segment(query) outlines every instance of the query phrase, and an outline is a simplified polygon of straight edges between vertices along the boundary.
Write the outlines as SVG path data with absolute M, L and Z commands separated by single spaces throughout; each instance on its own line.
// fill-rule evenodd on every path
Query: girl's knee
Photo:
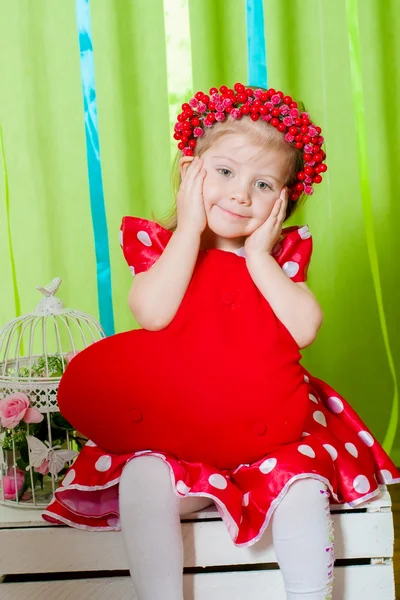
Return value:
M 169 466 L 159 457 L 142 455 L 134 458 L 126 464 L 122 472 L 120 484 L 124 485 L 124 482 L 129 479 L 129 481 L 151 481 L 170 480 L 170 473 Z
M 281 504 L 294 504 L 298 505 L 301 504 L 318 503 L 325 504 L 328 502 L 329 494 L 326 484 L 316 479 L 309 477 L 310 478 L 299 479 L 292 483 L 283 499 L 282 499 Z

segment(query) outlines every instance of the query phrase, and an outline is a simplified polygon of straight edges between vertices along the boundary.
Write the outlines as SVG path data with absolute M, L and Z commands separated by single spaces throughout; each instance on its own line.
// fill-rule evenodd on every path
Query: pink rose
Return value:
M 311 185 L 307 185 L 304 187 L 304 191 L 306 195 L 312 195 L 314 190 L 313 189 Z
M 220 95 L 218 93 L 211 95 L 211 100 L 216 103 L 217 101 L 218 103 L 220 99 Z
M 197 108 L 197 107 L 199 103 L 197 99 L 196 98 L 192 98 L 189 102 L 189 106 L 193 109 Z
M 216 120 L 220 122 L 224 120 L 226 115 L 225 114 L 224 112 L 216 112 L 215 115 Z
M 313 152 L 313 144 L 309 143 L 304 146 L 304 152 L 310 154 L 314 153 Z
M 49 461 L 46 459 L 44 459 L 40 466 L 35 468 L 34 467 L 34 471 L 43 475 L 44 476 L 48 474 L 49 472 Z
M 241 111 L 239 109 L 233 108 L 230 114 L 234 119 L 240 119 L 242 115 Z
M 197 105 L 196 111 L 199 113 L 203 113 L 207 110 L 207 106 L 203 102 L 199 102 L 198 107 Z
M 281 99 L 280 95 L 276 94 L 274 94 L 271 98 L 271 102 L 275 105 L 277 105 L 281 103 Z
M 201 137 L 199 136 L 203 135 L 203 131 L 200 127 L 196 127 L 195 129 L 194 127 L 193 133 L 194 137 Z
M 299 116 L 299 110 L 296 108 L 290 110 L 290 115 L 294 118 L 300 117 Z
M 271 102 L 267 102 L 263 105 L 269 110 L 272 110 L 274 108 L 274 104 Z
M 292 143 L 295 139 L 295 138 L 292 134 L 286 133 L 285 136 L 285 140 L 290 143 Z
M 283 122 L 285 125 L 289 127 L 293 125 L 294 122 L 293 117 L 289 116 L 285 116 L 287 117 L 284 117 Z
M 262 115 L 262 119 L 265 121 L 269 122 L 272 118 L 272 115 L 268 114 L 269 115 Z
M 257 98 L 261 98 L 263 94 L 264 93 L 262 89 L 259 88 L 254 91 L 254 96 Z
M 308 129 L 308 134 L 310 137 L 314 137 L 318 136 L 318 133 L 315 127 L 314 126 L 310 126 Z
M 3 488 L 4 496 L 5 500 L 16 500 L 17 494 L 21 489 L 24 482 L 25 474 L 20 468 L 16 468 L 14 474 L 14 468 L 10 467 L 7 474 L 2 478 L 3 484 Z
M 30 399 L 25 393 L 15 393 L 0 400 L 0 422 L 3 427 L 10 429 L 12 429 L 17 426 L 22 419 L 27 423 L 38 423 L 42 421 L 44 417 L 36 408 L 30 406 Z
M 289 115 L 290 111 L 289 107 L 285 104 L 279 108 L 280 114 L 282 114 L 284 116 Z

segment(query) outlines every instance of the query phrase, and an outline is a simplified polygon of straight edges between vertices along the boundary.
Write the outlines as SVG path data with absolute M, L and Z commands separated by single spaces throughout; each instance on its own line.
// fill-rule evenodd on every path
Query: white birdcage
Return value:
M 100 324 L 90 315 L 66 308 L 55 295 L 62 281 L 56 277 L 46 288 L 37 288 L 44 296 L 34 311 L 9 322 L 0 332 L 0 503 L 23 508 L 42 508 L 47 506 L 63 474 L 78 453 L 80 437 L 58 411 L 57 392 L 59 383 L 66 366 L 76 353 L 105 336 Z

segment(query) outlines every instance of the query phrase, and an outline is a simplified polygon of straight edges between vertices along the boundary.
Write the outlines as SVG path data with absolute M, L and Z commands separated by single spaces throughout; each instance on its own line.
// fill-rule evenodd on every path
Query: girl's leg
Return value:
M 287 600 L 331 600 L 332 596 L 334 552 L 333 547 L 333 527 L 329 505 L 329 496 L 325 484 L 312 478 L 298 480 L 291 485 L 286 495 L 276 509 L 272 519 L 272 529 L 273 541 L 278 561 L 283 577 L 287 596 Z
M 183 600 L 183 551 L 180 524 L 180 514 L 200 510 L 210 504 L 210 500 L 202 498 L 189 498 L 180 500 L 173 490 L 169 468 L 159 457 L 141 456 L 133 459 L 126 466 L 120 479 L 119 494 L 121 525 L 126 553 L 137 600 Z

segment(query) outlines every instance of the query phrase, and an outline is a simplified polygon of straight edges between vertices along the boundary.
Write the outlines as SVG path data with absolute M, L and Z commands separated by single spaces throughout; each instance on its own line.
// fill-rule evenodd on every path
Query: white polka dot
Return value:
M 327 404 L 330 411 L 337 414 L 341 413 L 344 409 L 343 402 L 338 398 L 333 396 L 329 398 L 328 397 Z
M 119 235 L 120 245 L 123 246 L 123 232 L 124 231 L 120 230 Z
M 117 517 L 112 517 L 108 519 L 107 520 L 107 524 L 111 527 L 118 529 L 120 529 L 120 519 Z
M 228 484 L 226 478 L 224 477 L 220 474 L 212 474 L 209 478 L 208 480 L 210 484 L 214 487 L 223 490 L 221 489 L 226 489 L 226 488 Z
M 140 242 L 144 245 L 149 247 L 152 246 L 152 242 L 148 233 L 144 231 L 140 231 L 137 233 L 137 237 Z
M 70 469 L 65 476 L 63 480 L 61 485 L 63 486 L 67 486 L 71 484 L 74 480 L 76 475 L 76 473 L 74 469 Z
M 315 458 L 315 453 L 313 449 L 308 445 L 301 445 L 298 447 L 298 451 L 304 455 L 307 456 L 311 458 Z
M 318 404 L 318 400 L 313 394 L 309 394 L 309 399 L 314 402 Z
M 323 444 L 323 446 L 327 452 L 328 452 L 334 462 L 337 459 L 338 453 L 337 451 L 332 445 L 328 444 Z
M 242 506 L 247 506 L 249 505 L 249 501 L 250 493 L 248 492 L 243 495 L 242 504 Z
M 176 488 L 179 493 L 183 495 L 185 495 L 190 491 L 190 487 L 187 486 L 184 481 L 180 480 L 179 480 L 176 485 Z
M 313 417 L 316 422 L 324 426 L 325 428 L 327 425 L 325 415 L 320 411 L 316 411 L 313 413 Z
M 355 490 L 359 493 L 367 493 L 370 489 L 370 484 L 366 476 L 362 475 L 358 475 L 354 480 L 353 482 L 353 486 Z
M 302 437 L 305 437 L 310 435 L 311 434 L 307 432 L 303 432 L 302 435 Z
M 90 447 L 97 447 L 97 446 L 93 441 L 89 440 L 88 440 L 85 445 L 85 446 Z
M 353 443 L 345 443 L 345 447 L 348 452 L 353 456 L 356 458 L 358 457 L 358 451 L 356 447 Z
M 135 268 L 133 266 L 129 266 L 129 270 L 131 271 L 132 276 L 135 276 Z
M 298 273 L 299 269 L 299 264 L 293 261 L 289 261 L 285 263 L 284 264 L 282 268 L 288 277 L 293 277 Z
M 369 447 L 373 446 L 375 441 L 373 437 L 369 432 L 365 431 L 362 431 L 358 432 L 358 435 L 363 442 Z
M 381 469 L 377 475 L 377 479 L 380 484 L 392 483 L 393 477 L 391 473 L 387 470 L 383 469 L 382 471 Z
M 298 232 L 301 238 L 303 239 L 307 239 L 311 237 L 311 234 L 307 225 L 298 229 Z
M 304 375 L 304 381 L 307 383 L 309 383 L 309 377 L 306 375 Z
M 267 474 L 271 472 L 275 467 L 277 463 L 277 459 L 275 458 L 269 458 L 264 461 L 261 464 L 259 468 L 260 470 L 263 474 Z
M 100 472 L 105 472 L 110 469 L 112 462 L 111 456 L 107 455 L 103 455 L 97 460 L 95 465 L 95 469 Z

